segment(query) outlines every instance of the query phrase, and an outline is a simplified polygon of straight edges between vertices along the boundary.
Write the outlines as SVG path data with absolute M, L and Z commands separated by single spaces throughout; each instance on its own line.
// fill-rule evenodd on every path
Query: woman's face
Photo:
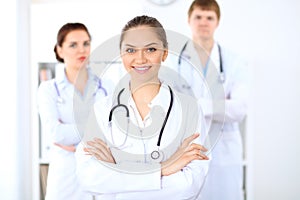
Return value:
M 163 42 L 159 38 L 154 28 L 146 26 L 139 26 L 128 30 L 124 35 L 123 40 L 121 44 L 121 57 L 126 70 L 130 73 L 132 81 L 137 81 L 142 83 L 151 82 L 158 82 L 158 72 L 162 61 L 166 59 L 168 52 L 163 46 Z
M 214 38 L 213 37 L 215 31 L 218 26 L 219 22 L 216 12 L 211 10 L 203 10 L 199 7 L 195 7 L 190 16 L 188 21 L 192 32 L 193 36 L 194 37 L 205 40 Z
M 64 41 L 61 47 L 57 46 L 59 56 L 64 59 L 64 62 L 68 68 L 69 67 L 76 69 L 80 69 L 83 65 L 84 62 L 88 57 L 90 53 L 90 38 L 86 31 L 82 30 L 75 30 L 70 32 L 66 35 L 66 36 Z

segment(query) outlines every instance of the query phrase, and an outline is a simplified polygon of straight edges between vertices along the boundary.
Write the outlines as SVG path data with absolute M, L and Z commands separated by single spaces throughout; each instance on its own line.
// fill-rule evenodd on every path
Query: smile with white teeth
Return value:
M 144 66 L 142 67 L 135 67 L 133 68 L 139 71 L 142 71 L 147 70 L 151 67 L 149 66 Z

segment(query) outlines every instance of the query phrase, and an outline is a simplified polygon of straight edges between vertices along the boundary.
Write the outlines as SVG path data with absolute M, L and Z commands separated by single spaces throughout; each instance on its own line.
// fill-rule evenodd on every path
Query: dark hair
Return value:
M 155 28 L 155 31 L 160 39 L 163 43 L 164 48 L 166 48 L 168 47 L 167 36 L 166 38 L 166 33 L 162 25 L 156 18 L 147 16 L 145 15 L 141 15 L 143 16 L 138 16 L 134 18 L 127 22 L 127 23 L 123 28 L 121 34 L 119 46 L 121 49 L 121 43 L 123 42 L 124 36 L 126 32 L 127 31 L 133 28 L 135 28 L 139 26 L 143 26 L 143 25 Z
M 191 14 L 195 8 L 196 7 L 198 7 L 202 9 L 203 10 L 211 10 L 215 12 L 217 16 L 218 20 L 220 20 L 220 8 L 218 4 L 215 0 L 194 0 L 190 6 L 189 10 L 188 11 L 188 17 L 192 16 L 191 15 Z
M 57 46 L 62 47 L 62 45 L 68 33 L 75 30 L 81 30 L 85 31 L 88 35 L 91 40 L 91 36 L 87 28 L 84 24 L 80 23 L 68 23 L 64 25 L 63 25 L 58 32 L 57 36 L 57 40 L 56 44 L 54 48 L 55 55 L 57 60 L 60 62 L 64 62 L 64 59 L 63 59 L 58 55 L 57 50 Z

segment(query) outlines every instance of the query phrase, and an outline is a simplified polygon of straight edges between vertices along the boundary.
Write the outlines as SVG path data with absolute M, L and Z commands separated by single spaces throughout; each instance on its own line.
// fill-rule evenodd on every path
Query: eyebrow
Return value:
M 154 45 L 160 45 L 158 43 L 152 42 L 154 43 L 150 43 L 144 46 L 144 47 L 148 47 Z M 124 46 L 132 47 L 136 47 L 136 46 L 129 44 L 125 44 Z
M 213 14 L 204 15 L 202 14 L 195 14 L 196 17 L 200 17 L 198 16 L 203 17 L 213 17 Z
M 77 43 L 82 41 L 69 41 L 69 43 Z M 81 42 L 91 42 L 90 38 L 89 40 L 85 40 Z

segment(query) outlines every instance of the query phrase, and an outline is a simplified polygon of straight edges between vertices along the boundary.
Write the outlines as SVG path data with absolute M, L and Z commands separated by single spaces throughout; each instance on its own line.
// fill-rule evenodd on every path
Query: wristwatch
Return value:
M 147 0 L 150 2 L 156 5 L 163 6 L 169 5 L 170 4 L 176 1 L 177 0 Z

